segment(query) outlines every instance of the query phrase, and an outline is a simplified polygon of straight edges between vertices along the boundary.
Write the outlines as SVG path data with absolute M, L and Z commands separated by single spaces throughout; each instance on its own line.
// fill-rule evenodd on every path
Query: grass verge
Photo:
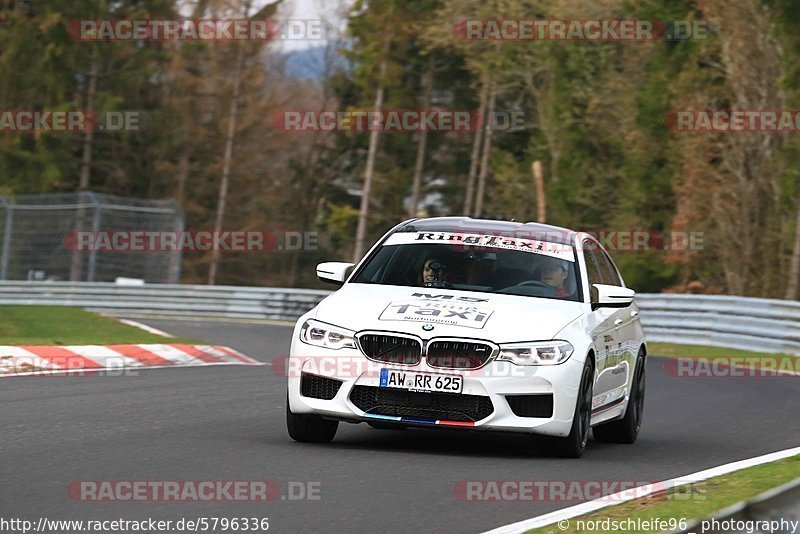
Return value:
M 643 498 L 616 505 L 582 516 L 569 520 L 569 527 L 563 531 L 557 524 L 528 531 L 528 534 L 561 534 L 565 532 L 582 534 L 605 533 L 601 528 L 593 529 L 581 529 L 579 521 L 584 520 L 583 527 L 591 526 L 587 522 L 592 520 L 594 525 L 603 520 L 621 520 L 632 519 L 635 525 L 636 520 L 658 519 L 662 520 L 699 519 L 711 516 L 729 506 L 741 501 L 753 498 L 764 492 L 800 477 L 800 454 L 789 458 L 741 470 L 693 485 L 670 489 L 665 495 L 654 498 Z M 625 532 L 651 532 L 644 530 L 626 529 Z
M 718 370 L 728 368 L 737 370 L 729 372 L 730 376 L 774 376 L 778 374 L 800 376 L 800 357 L 791 355 L 748 351 L 718 347 L 673 344 L 667 343 L 648 343 L 648 350 L 650 354 L 675 358 L 683 361 L 676 366 L 682 368 L 691 376 L 712 376 L 726 372 Z
M 761 358 L 798 358 L 795 356 L 783 354 L 756 352 L 720 347 L 692 345 L 685 345 L 669 343 L 653 342 L 648 342 L 647 345 L 649 354 L 662 356 L 702 358 L 728 358 L 733 357 L 740 358 L 744 357 Z
M 94 345 L 156 343 L 198 343 L 197 339 L 169 338 L 156 335 L 135 327 L 123 324 L 113 319 L 78 308 L 55 306 L 0 306 L 0 345 Z

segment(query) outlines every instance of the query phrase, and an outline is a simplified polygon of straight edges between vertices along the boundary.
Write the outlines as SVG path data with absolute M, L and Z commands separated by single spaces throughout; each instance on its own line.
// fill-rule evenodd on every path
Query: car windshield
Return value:
M 352 281 L 356 283 L 437 288 L 537 297 L 574 301 L 581 301 L 579 278 L 576 269 L 574 248 L 570 245 L 505 236 L 440 232 L 400 232 L 389 237 L 361 268 Z

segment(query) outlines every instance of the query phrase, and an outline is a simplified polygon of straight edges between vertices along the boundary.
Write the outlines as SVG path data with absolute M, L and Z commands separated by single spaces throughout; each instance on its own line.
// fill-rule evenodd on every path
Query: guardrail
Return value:
M 77 306 L 114 315 L 166 315 L 182 318 L 212 317 L 223 318 L 294 320 L 321 301 L 330 291 L 305 289 L 188 285 L 150 285 L 132 286 L 107 283 L 34 282 L 1 282 L 0 287 L 0 304 L 49 305 Z M 642 323 L 649 340 L 677 343 L 719 346 L 739 349 L 800 355 L 800 302 L 792 301 L 709 295 L 639 294 L 636 301 L 641 310 Z
M 794 301 L 715 295 L 653 294 L 639 294 L 636 300 L 641 309 L 641 318 L 648 340 L 687 344 L 718 346 L 746 350 L 800 355 L 800 302 Z
M 691 534 L 702 531 L 706 534 L 719 534 L 733 532 L 793 532 L 791 522 L 800 520 L 800 478 L 786 484 L 768 491 L 748 501 L 743 501 L 729 507 L 706 519 L 693 521 L 687 525 L 685 530 L 672 531 L 671 534 Z M 754 525 L 771 525 L 769 530 L 761 527 L 753 529 Z
M 202 317 L 287 320 L 293 320 L 312 308 L 331 292 L 322 290 L 196 285 L 120 285 L 108 283 L 30 282 L 0 282 L 0 305 L 49 305 L 74 306 L 118 316 L 131 315 L 166 315 L 178 318 L 198 318 Z

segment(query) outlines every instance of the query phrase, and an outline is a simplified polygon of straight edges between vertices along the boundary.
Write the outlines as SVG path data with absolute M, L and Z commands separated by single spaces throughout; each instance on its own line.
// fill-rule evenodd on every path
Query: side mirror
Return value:
M 635 292 L 631 289 L 622 287 L 602 284 L 593 284 L 592 299 L 592 306 L 594 309 L 601 307 L 623 308 L 631 305 L 635 296 Z
M 338 285 L 342 285 L 350 274 L 355 264 L 342 262 L 327 262 L 319 264 L 316 268 L 316 274 L 321 281 L 331 283 Z

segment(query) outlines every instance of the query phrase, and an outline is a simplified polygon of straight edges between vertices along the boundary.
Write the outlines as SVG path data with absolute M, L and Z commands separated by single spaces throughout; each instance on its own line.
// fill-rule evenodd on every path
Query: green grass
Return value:
M 734 357 L 739 358 L 743 357 L 758 358 L 798 358 L 791 355 L 749 351 L 720 347 L 703 346 L 693 345 L 684 345 L 668 343 L 652 342 L 647 342 L 648 354 L 663 356 L 685 357 L 698 358 L 727 358 Z
M 648 343 L 649 354 L 685 359 L 699 360 L 697 371 L 701 376 L 705 373 L 710 373 L 714 362 L 729 367 L 750 370 L 757 373 L 762 372 L 771 377 L 773 372 L 778 372 L 795 375 L 800 374 L 800 357 L 792 355 L 749 351 L 717 347 L 663 343 Z
M 800 477 L 800 455 L 762 465 L 749 468 L 711 479 L 692 486 L 687 486 L 671 490 L 664 496 L 634 500 L 569 520 L 569 529 L 561 530 L 557 523 L 546 527 L 529 531 L 529 533 L 561 534 L 565 532 L 576 533 L 605 533 L 605 530 L 579 530 L 577 520 L 601 521 L 606 519 L 623 520 L 627 518 L 644 520 L 656 518 L 667 521 L 671 518 L 689 520 L 706 518 L 737 502 L 753 498 L 766 491 Z M 626 530 L 626 532 L 649 532 L 641 530 Z
M 0 345 L 83 345 L 94 344 L 98 345 L 140 343 L 197 343 L 196 339 L 168 338 L 149 333 L 141 329 L 123 324 L 113 319 L 77 308 L 54 306 L 0 306 Z

